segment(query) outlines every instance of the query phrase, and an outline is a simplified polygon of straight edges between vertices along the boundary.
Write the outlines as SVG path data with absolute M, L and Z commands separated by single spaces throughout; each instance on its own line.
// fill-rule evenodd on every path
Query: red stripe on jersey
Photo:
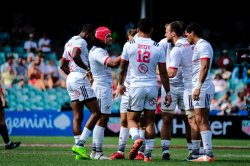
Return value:
M 128 60 L 124 59 L 121 59 L 121 62 L 126 62 Z
M 80 50 L 81 52 L 81 48 L 77 47 L 75 47 L 72 49 L 76 48 Z
M 107 57 L 104 62 L 104 64 L 105 66 L 107 62 L 110 57 Z
M 173 67 L 169 66 L 171 67 L 168 68 L 177 70 L 179 68 Z
M 72 62 L 70 61 L 73 61 L 69 59 L 69 60 L 64 57 L 60 58 L 64 61 Z
M 68 50 L 68 54 L 72 59 L 72 56 L 70 52 Z
M 205 58 L 200 58 L 200 60 L 209 60 L 211 58 L 203 57 Z

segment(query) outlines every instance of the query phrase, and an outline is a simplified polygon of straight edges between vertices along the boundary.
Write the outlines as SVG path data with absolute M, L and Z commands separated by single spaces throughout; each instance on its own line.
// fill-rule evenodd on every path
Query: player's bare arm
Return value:
M 161 81 L 163 86 L 166 92 L 166 95 L 165 100 L 166 106 L 169 106 L 170 105 L 172 101 L 170 93 L 169 77 L 168 76 L 166 69 L 166 63 L 158 63 L 158 65 Z
M 170 78 L 172 78 L 176 76 L 178 68 L 177 70 L 177 68 L 169 67 L 167 71 L 169 79 Z
M 210 59 L 208 58 L 204 58 L 206 59 L 201 59 L 201 68 L 199 76 L 199 80 L 193 93 L 193 98 L 196 102 L 197 101 L 199 100 L 200 90 L 208 74 L 208 72 L 210 64 Z
M 124 83 L 127 73 L 128 66 L 129 62 L 125 60 L 121 60 L 120 67 L 119 77 L 118 82 L 118 86 L 120 94 L 123 95 L 126 90 L 124 84 Z
M 69 64 L 69 62 L 65 59 L 62 58 L 60 61 L 60 65 L 59 65 L 61 70 L 67 75 L 70 73 Z
M 121 57 L 119 57 L 121 56 L 117 57 L 114 59 L 109 58 L 107 65 L 109 67 L 114 68 L 119 66 L 121 61 Z
M 79 48 L 75 47 L 74 49 L 73 47 L 72 57 L 74 61 L 77 65 L 85 70 L 88 70 L 89 67 L 84 64 L 80 56 L 81 54 L 81 50 Z

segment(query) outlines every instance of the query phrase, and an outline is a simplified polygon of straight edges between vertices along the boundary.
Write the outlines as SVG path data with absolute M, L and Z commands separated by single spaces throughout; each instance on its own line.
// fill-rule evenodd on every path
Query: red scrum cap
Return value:
M 106 36 L 110 33 L 111 33 L 110 29 L 109 29 L 106 27 L 98 27 L 96 30 L 95 37 L 104 43 L 105 43 Z

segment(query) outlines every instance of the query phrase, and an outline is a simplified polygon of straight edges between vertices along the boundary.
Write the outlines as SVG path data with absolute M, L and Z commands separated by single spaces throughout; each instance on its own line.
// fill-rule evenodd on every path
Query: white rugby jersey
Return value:
M 192 53 L 193 55 L 192 47 L 188 42 L 186 38 L 180 37 L 176 42 L 174 47 L 170 53 L 169 63 L 169 67 L 175 68 L 179 70 L 182 73 L 183 81 L 185 88 L 191 88 L 192 86 Z
M 130 87 L 138 87 L 153 86 L 157 86 L 156 69 L 158 63 L 166 63 L 166 58 L 163 50 L 159 45 L 159 44 L 149 38 L 143 38 L 139 37 L 137 38 L 132 40 L 129 45 L 128 48 L 128 56 L 125 60 L 129 61 L 130 69 Z
M 130 42 L 126 42 L 124 45 L 122 54 L 121 55 L 121 59 L 125 59 L 124 60 L 128 59 L 128 49 Z M 124 84 L 127 88 L 130 84 L 130 66 L 129 64 L 127 71 L 126 80 L 125 78 Z
M 112 87 L 112 72 L 111 68 L 107 66 L 108 61 L 110 58 L 109 54 L 108 53 L 105 49 L 99 47 L 93 46 L 89 53 L 89 57 L 90 65 L 92 73 L 94 79 L 93 86 L 99 86 Z
M 212 81 L 210 74 L 210 72 L 213 56 L 213 50 L 211 45 L 210 44 L 210 43 L 203 39 L 200 39 L 196 44 L 194 48 L 193 56 L 192 61 L 193 68 L 192 75 L 192 79 L 193 85 L 196 85 L 199 80 L 199 77 L 201 65 L 201 60 L 204 59 L 210 59 L 210 65 L 208 70 L 208 74 L 204 82 L 204 86 L 209 83 L 209 85 Z
M 89 66 L 88 55 L 88 53 L 87 44 L 85 40 L 79 36 L 73 36 L 65 45 L 64 49 L 63 58 L 64 58 L 69 61 L 69 64 L 70 72 L 79 72 L 85 74 L 86 72 L 87 71 L 77 65 L 74 61 L 72 57 L 73 48 L 77 47 L 78 48 L 81 50 L 81 54 L 80 56 L 83 62 L 86 66 Z
M 166 38 L 162 39 L 159 43 L 159 47 L 160 45 L 163 49 L 165 53 L 166 57 L 166 67 L 168 70 L 169 66 L 169 59 L 170 53 L 173 47 L 171 43 L 167 42 L 167 39 Z M 184 86 L 183 82 L 183 78 L 182 75 L 181 70 L 177 70 L 177 73 L 175 77 L 171 78 L 169 78 L 169 80 L 171 87 L 177 87 Z

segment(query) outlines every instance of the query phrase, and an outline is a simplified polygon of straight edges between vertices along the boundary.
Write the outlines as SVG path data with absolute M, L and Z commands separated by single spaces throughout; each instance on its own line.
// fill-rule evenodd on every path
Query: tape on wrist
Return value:
M 122 84 L 118 84 L 118 88 L 122 88 L 124 85 Z
M 199 81 L 196 86 L 196 89 L 201 89 L 202 85 L 201 81 L 200 83 Z

